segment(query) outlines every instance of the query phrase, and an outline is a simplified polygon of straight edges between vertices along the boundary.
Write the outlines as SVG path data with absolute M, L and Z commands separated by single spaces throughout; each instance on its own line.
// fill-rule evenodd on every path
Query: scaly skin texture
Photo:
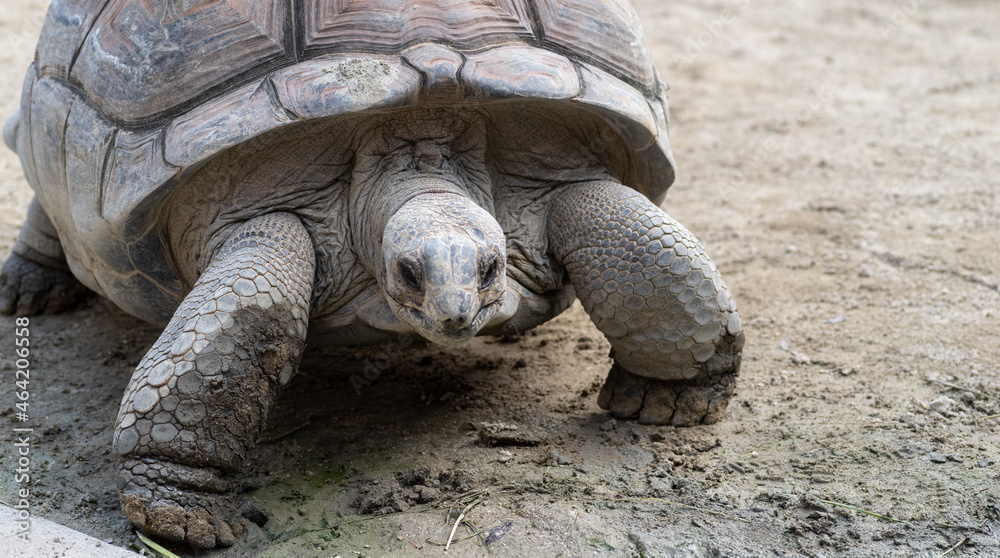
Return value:
M 610 181 L 596 181 L 567 186 L 552 203 L 548 223 L 549 252 L 564 266 L 584 308 L 612 344 L 615 364 L 599 397 L 599 405 L 620 418 L 638 418 L 641 423 L 687 425 L 718 422 L 732 396 L 744 339 L 736 306 L 717 269 L 693 235 L 637 191 Z
M 91 292 L 75 278 L 70 271 L 57 232 L 36 198 L 32 198 L 25 221 L 10 255 L 0 271 L 0 315 L 32 315 L 42 313 L 55 313 L 69 308 L 87 296 Z
M 261 434 L 269 411 L 280 389 L 295 373 L 305 342 L 315 265 L 313 243 L 299 219 L 288 213 L 275 213 L 253 219 L 235 228 L 174 315 L 170 323 L 138 366 L 126 391 L 116 424 L 114 447 L 119 459 L 118 488 L 123 511 L 136 526 L 151 534 L 205 548 L 231 545 L 240 525 L 233 522 L 233 487 L 226 477 L 239 468 Z

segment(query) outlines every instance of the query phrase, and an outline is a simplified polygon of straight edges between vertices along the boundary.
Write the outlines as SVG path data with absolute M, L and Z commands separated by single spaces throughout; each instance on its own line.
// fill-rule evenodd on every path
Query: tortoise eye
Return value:
M 408 288 L 414 291 L 418 292 L 422 291 L 422 287 L 421 274 L 417 263 L 409 260 L 401 260 L 398 265 L 399 274 Z
M 496 278 L 498 269 L 498 259 L 493 259 L 484 272 L 481 284 L 482 288 L 486 288 L 492 285 Z

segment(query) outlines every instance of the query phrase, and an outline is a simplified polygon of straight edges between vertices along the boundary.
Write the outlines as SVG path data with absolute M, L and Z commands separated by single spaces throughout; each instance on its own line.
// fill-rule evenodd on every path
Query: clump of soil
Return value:
M 362 485 L 356 502 L 361 514 L 381 515 L 405 511 L 418 504 L 433 504 L 448 496 L 469 491 L 473 485 L 469 473 L 462 471 L 440 471 L 434 474 L 429 467 L 420 467 L 397 474 L 388 480 L 372 479 Z

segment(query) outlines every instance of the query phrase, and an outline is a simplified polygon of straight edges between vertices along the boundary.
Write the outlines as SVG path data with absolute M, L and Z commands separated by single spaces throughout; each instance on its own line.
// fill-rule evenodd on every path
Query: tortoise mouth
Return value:
M 502 307 L 504 297 L 502 295 L 495 300 L 482 306 L 468 325 L 462 328 L 456 329 L 430 317 L 421 309 L 405 305 L 391 297 L 387 297 L 390 303 L 390 307 L 399 318 L 413 327 L 416 332 L 429 341 L 443 345 L 450 346 L 458 345 L 476 336 L 479 332 Z

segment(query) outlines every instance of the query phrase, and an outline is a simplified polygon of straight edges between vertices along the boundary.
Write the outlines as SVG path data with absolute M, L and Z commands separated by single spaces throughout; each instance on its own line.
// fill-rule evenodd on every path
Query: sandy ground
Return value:
M 707 2 L 642 0 L 636 4 L 661 73 L 671 86 L 672 140 L 681 172 L 665 207 L 703 240 L 738 300 L 747 332 L 747 348 L 737 396 L 721 424 L 682 430 L 612 420 L 596 406 L 596 391 L 608 368 L 607 346 L 579 306 L 519 339 L 477 339 L 458 349 L 419 348 L 365 353 L 313 347 L 271 419 L 267 438 L 249 458 L 244 485 L 253 522 L 234 548 L 208 556 L 439 556 L 457 511 L 476 500 L 447 555 L 530 557 L 613 556 L 1000 556 L 1000 286 L 1000 11 L 991 0 L 877 2 L 785 0 Z M 111 432 L 120 397 L 133 368 L 159 332 L 97 299 L 70 312 L 32 319 L 33 512 L 124 547 L 137 539 L 119 510 L 112 477 Z M 13 110 L 44 10 L 42 1 L 6 0 L 0 19 L 0 111 Z M 31 195 L 13 153 L 0 152 L 0 254 L 8 253 Z M 488 447 L 474 428 L 484 422 L 518 425 L 507 437 L 532 445 Z M 3 379 L 12 384 L 13 319 L 0 320 Z M 4 443 L 0 500 L 13 502 L 12 446 Z M 13 387 L 0 396 L 0 416 L 13 418 Z M 394 504 L 405 513 L 361 514 Z M 488 549 L 469 529 L 493 535 Z M 373 382 L 359 385 L 367 366 Z

